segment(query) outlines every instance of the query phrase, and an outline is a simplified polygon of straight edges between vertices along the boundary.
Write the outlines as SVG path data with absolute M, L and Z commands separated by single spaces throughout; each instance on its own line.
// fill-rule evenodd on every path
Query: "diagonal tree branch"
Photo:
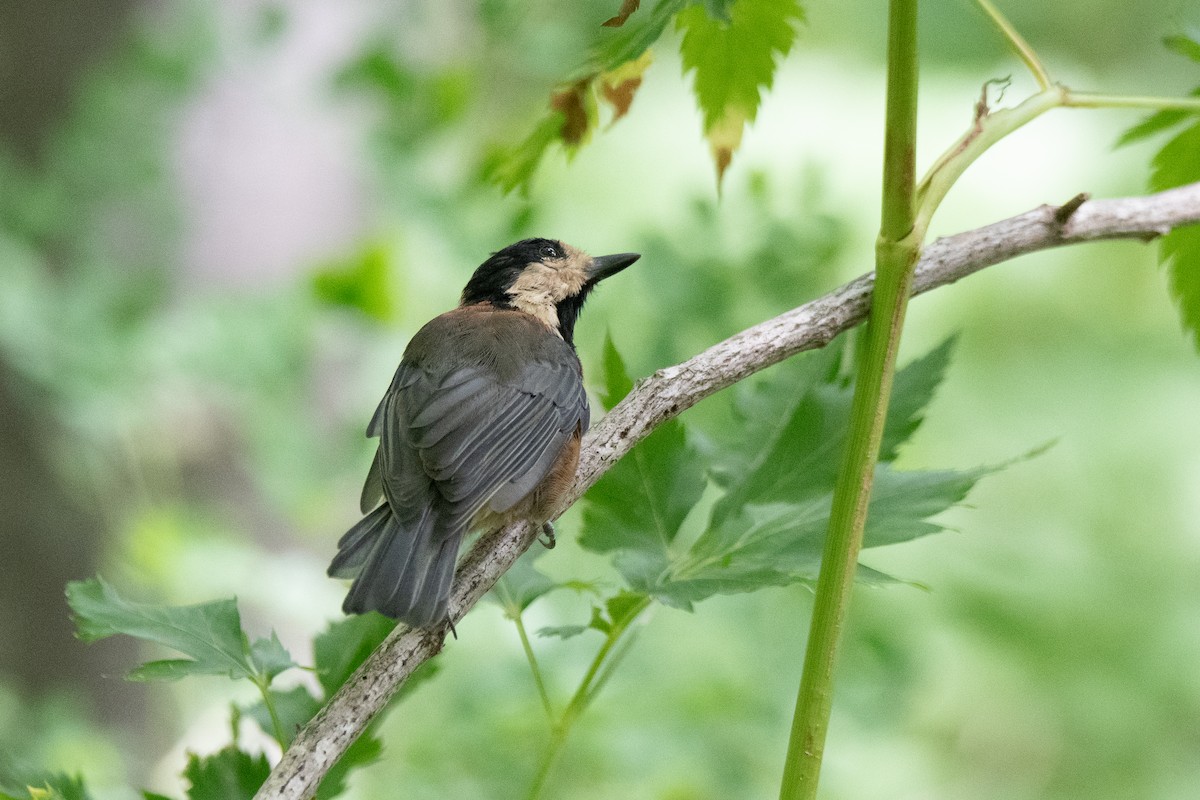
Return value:
M 584 441 L 576 481 L 566 504 L 572 504 L 609 468 L 651 430 L 706 397 L 798 352 L 819 348 L 865 319 L 874 276 L 867 274 L 822 297 L 741 332 L 678 365 L 663 369 L 638 382 L 631 393 L 590 431 Z M 1045 206 L 981 228 L 940 239 L 926 247 L 914 277 L 913 294 L 921 294 L 1022 254 L 1093 240 L 1131 238 L 1148 241 L 1175 228 L 1200 222 L 1200 182 L 1148 196 L 1089 201 L 1082 195 L 1061 206 Z M 297 736 L 256 796 L 256 800 L 302 800 L 313 796 L 320 781 L 416 667 L 442 650 L 446 632 L 397 628 Z M 452 620 L 458 621 L 534 541 L 538 532 L 521 523 L 480 539 L 460 563 L 451 600 Z

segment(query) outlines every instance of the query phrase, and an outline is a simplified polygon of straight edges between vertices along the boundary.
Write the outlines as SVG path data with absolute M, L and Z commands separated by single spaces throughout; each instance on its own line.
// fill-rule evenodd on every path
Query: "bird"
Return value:
M 599 282 L 625 269 L 641 257 L 637 252 L 594 257 L 559 240 L 530 237 L 495 252 L 476 269 L 463 290 L 459 305 L 427 322 L 410 340 L 391 382 L 368 425 L 367 436 L 380 439 L 359 500 L 363 518 L 342 536 L 328 572 L 331 577 L 352 580 L 342 608 L 347 615 L 375 611 L 419 629 L 449 625 L 449 597 L 459 548 L 468 532 L 493 530 L 521 519 L 541 527 L 554 545 L 551 521 L 574 477 L 582 434 L 589 428 L 590 411 L 574 339 L 575 324 L 586 299 Z

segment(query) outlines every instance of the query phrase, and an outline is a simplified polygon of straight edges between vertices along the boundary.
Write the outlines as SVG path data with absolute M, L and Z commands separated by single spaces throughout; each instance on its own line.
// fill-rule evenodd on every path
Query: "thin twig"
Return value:
M 1010 45 L 1032 74 L 1040 90 L 1046 90 L 1051 84 L 1051 80 L 1045 67 L 1041 62 L 1036 52 L 1016 29 L 990 0 L 977 0 L 978 5 L 1005 37 Z
M 1090 193 L 1082 192 L 1076 195 L 1057 209 L 1054 216 L 1056 224 L 1063 226 L 1075 214 L 1082 205 L 1090 199 Z
M 665 420 L 673 418 L 698 401 L 798 352 L 820 348 L 865 319 L 873 277 L 867 274 L 822 297 L 737 334 L 682 363 L 659 371 L 638 383 L 632 392 L 591 430 L 584 441 L 579 468 L 567 504 L 572 503 L 637 442 Z M 936 241 L 925 248 L 914 277 L 913 294 L 921 294 L 1017 256 L 1064 245 L 1104 239 L 1148 239 L 1200 221 L 1200 182 L 1148 196 L 1087 201 L 1060 226 L 1055 216 L 1060 207 L 1047 204 L 1022 215 Z M 416 668 L 441 650 L 446 632 L 397 628 L 297 736 L 256 796 L 256 800 L 302 800 L 313 796 L 322 778 Z M 452 619 L 459 620 L 534 541 L 539 531 L 521 523 L 479 540 L 459 565 L 452 597 Z

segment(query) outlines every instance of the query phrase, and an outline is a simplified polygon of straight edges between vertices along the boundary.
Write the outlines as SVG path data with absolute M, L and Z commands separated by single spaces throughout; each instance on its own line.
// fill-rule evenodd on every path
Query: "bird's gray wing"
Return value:
M 574 354 L 560 358 L 527 361 L 510 380 L 501 380 L 485 366 L 464 366 L 439 377 L 403 364 L 377 416 L 381 445 L 372 473 L 393 507 L 426 502 L 430 483 L 444 512 L 444 535 L 464 532 L 481 508 L 503 513 L 522 499 L 545 477 L 570 437 L 588 425 L 588 406 Z
M 370 438 L 379 437 L 383 432 L 384 420 L 387 415 L 401 413 L 396 401 L 401 391 L 406 391 L 422 377 L 421 372 L 403 361 L 398 368 L 389 387 L 375 410 L 367 428 L 366 435 Z M 377 450 L 371 465 L 360 496 L 360 510 L 365 514 L 375 508 L 384 498 L 384 490 L 381 461 L 383 456 L 382 444 Z M 402 431 L 407 425 L 401 420 L 397 420 L 395 430 Z

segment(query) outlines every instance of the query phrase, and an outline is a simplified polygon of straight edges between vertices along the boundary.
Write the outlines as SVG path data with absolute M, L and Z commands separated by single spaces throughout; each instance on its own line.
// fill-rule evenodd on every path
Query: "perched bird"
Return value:
M 367 435 L 381 439 L 360 498 L 364 518 L 342 537 L 328 574 L 354 580 L 342 608 L 349 614 L 375 610 L 416 627 L 433 627 L 447 621 L 449 592 L 463 535 L 473 530 L 489 530 L 523 519 L 545 527 L 572 481 L 578 460 L 580 438 L 589 425 L 589 408 L 572 336 L 582 305 L 597 283 L 634 263 L 640 254 L 628 253 L 594 257 L 560 241 L 537 238 L 520 241 L 497 252 L 477 268 L 462 293 L 460 305 L 425 324 L 410 341 L 392 381 L 368 426 Z

